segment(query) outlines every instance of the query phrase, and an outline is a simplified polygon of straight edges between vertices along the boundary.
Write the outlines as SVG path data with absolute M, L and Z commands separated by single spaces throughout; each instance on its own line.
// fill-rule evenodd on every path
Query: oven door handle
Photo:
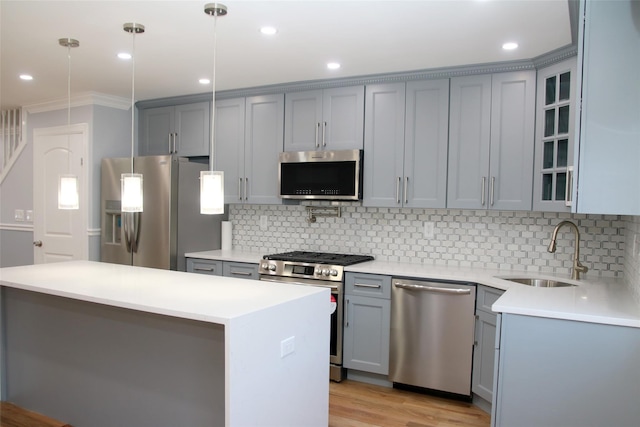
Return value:
M 262 276 L 258 279 L 261 281 L 264 281 L 276 283 L 280 283 L 296 285 L 313 286 L 324 287 L 329 288 L 333 290 L 338 290 L 338 285 L 334 284 L 318 283 L 318 281 L 308 281 L 310 282 L 302 281 L 292 281 L 281 278 L 275 278 Z

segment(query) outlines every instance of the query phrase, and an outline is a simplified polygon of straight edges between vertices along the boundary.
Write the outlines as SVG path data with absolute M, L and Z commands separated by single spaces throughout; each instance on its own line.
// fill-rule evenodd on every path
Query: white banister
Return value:
M 21 108 L 11 109 L 0 111 L 0 143 L 2 146 L 0 153 L 0 182 L 2 182 L 15 162 L 23 147 Z

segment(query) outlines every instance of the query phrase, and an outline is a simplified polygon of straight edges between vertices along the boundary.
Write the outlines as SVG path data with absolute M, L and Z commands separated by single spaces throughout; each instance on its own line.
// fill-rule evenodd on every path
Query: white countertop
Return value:
M 88 261 L 71 261 L 18 267 L 0 268 L 0 285 L 85 301 L 176 317 L 226 325 L 232 319 L 315 293 L 328 291 L 322 288 L 262 282 L 253 280 L 223 277 Z
M 345 267 L 345 271 L 439 280 L 467 281 L 507 291 L 491 308 L 496 312 L 580 321 L 640 328 L 640 305 L 621 280 L 586 276 L 587 277 L 578 281 L 571 280 L 569 275 L 563 276 L 513 270 L 498 270 L 377 261 L 372 261 Z M 218 260 L 239 261 L 258 263 L 262 256 L 258 254 L 235 251 L 209 251 L 187 254 L 192 257 Z M 538 288 L 507 281 L 500 277 L 534 277 L 565 281 L 578 286 L 550 288 Z

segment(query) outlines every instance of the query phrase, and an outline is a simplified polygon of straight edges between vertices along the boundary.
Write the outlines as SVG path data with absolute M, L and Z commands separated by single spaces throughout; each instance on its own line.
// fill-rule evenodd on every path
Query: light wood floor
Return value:
M 330 382 L 329 427 L 361 427 L 368 426 L 391 427 L 449 427 L 453 426 L 488 427 L 490 423 L 490 415 L 471 404 L 412 392 L 371 385 L 359 382 L 345 380 L 340 383 Z

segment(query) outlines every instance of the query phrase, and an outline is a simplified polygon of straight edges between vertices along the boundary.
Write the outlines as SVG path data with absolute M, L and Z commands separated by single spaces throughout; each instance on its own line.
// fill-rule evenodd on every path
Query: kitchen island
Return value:
M 67 262 L 0 269 L 2 320 L 2 399 L 68 422 L 77 427 L 126 426 L 279 426 L 290 425 L 323 426 L 328 425 L 329 290 L 102 263 L 83 261 Z

